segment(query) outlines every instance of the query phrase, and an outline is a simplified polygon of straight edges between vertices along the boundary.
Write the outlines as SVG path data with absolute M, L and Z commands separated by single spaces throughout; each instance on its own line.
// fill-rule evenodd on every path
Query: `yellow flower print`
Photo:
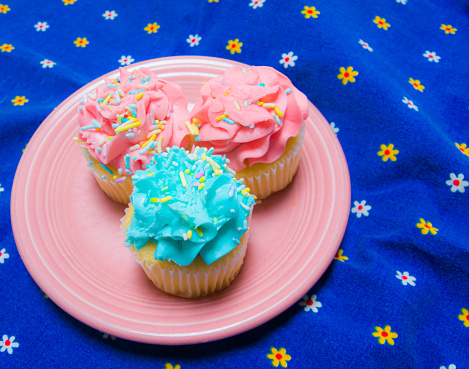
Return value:
M 305 6 L 303 11 L 300 13 L 304 14 L 305 18 L 307 19 L 311 17 L 316 18 L 317 18 L 320 13 L 314 6 L 310 7 L 309 6 Z
M 241 53 L 241 48 L 243 44 L 244 43 L 239 42 L 239 39 L 234 39 L 236 40 L 229 40 L 228 42 L 228 46 L 227 44 L 226 49 L 230 51 L 231 55 L 232 54 L 236 53 L 234 52 Z
M 214 2 L 218 3 L 219 0 L 207 0 L 211 3 Z
M 440 29 L 444 30 L 446 34 L 452 33 L 450 34 L 456 34 L 454 33 L 458 30 L 455 28 L 454 28 L 450 25 L 448 25 L 442 24 L 440 28 Z
M 341 249 L 339 249 L 335 257 L 333 258 L 342 262 L 344 262 L 346 260 L 348 260 L 348 257 L 344 255 L 343 254 L 343 250 Z
M 392 144 L 390 144 L 387 146 L 383 144 L 379 147 L 382 149 L 378 153 L 379 156 L 382 156 L 382 160 L 385 162 L 390 159 L 392 161 L 396 161 L 396 156 L 399 152 L 399 151 L 394 149 L 394 145 Z
M 89 44 L 88 40 L 86 38 L 82 38 L 78 37 L 74 42 L 77 48 L 78 47 L 84 47 L 82 48 L 86 47 L 87 44 Z
M 434 228 L 430 222 L 426 222 L 423 218 L 420 218 L 420 222 L 416 224 L 417 228 L 419 228 L 421 229 L 421 233 L 425 235 L 429 232 L 434 235 L 436 235 L 438 230 L 437 228 Z
M 391 345 L 394 345 L 394 341 L 393 339 L 398 337 L 398 334 L 394 332 L 391 332 L 391 327 L 388 325 L 389 326 L 385 326 L 384 331 L 381 327 L 375 326 L 376 331 L 371 334 L 375 337 L 379 337 L 379 342 L 380 344 L 384 344 L 386 342 Z
M 73 4 L 78 0 L 62 0 L 64 4 L 65 5 L 69 5 Z
M 6 5 L 0 4 L 0 13 L 4 13 L 5 14 L 10 10 L 11 10 L 8 5 Z
M 468 156 L 469 156 L 469 147 L 466 147 L 466 143 L 462 143 L 460 146 L 458 143 L 455 143 L 456 147 L 464 154 Z
M 353 83 L 354 81 L 355 83 L 355 78 L 353 78 L 359 74 L 357 71 L 353 71 L 353 67 L 349 66 L 347 69 L 347 71 L 344 67 L 340 67 L 340 69 L 339 69 L 341 73 L 336 77 L 339 79 L 341 79 L 343 84 L 345 85 L 349 82 Z
M 372 21 L 378 25 L 378 28 L 384 28 L 382 29 L 387 30 L 390 26 L 390 24 L 386 22 L 386 19 L 382 18 L 381 18 L 378 16 L 376 16 L 374 20 Z
M 3 52 L 10 52 L 15 48 L 10 44 L 4 44 L 0 46 L 0 50 Z
M 463 308 L 462 309 L 462 314 L 458 316 L 459 320 L 463 321 L 463 324 L 466 326 L 464 327 L 469 327 L 469 311 L 467 309 Z
M 278 367 L 280 363 L 280 365 L 284 368 L 288 367 L 287 366 L 287 361 L 291 360 L 291 356 L 286 354 L 286 350 L 283 348 L 279 348 L 281 349 L 277 351 L 277 349 L 273 347 L 271 347 L 271 354 L 267 354 L 266 357 L 272 360 L 272 364 L 274 367 Z
M 157 33 L 157 32 L 160 27 L 155 21 L 153 24 L 149 23 L 144 29 L 149 34 L 153 33 Z
M 165 364 L 165 369 L 180 369 L 180 365 L 178 364 L 177 363 L 174 367 L 172 364 L 168 363 Z
M 420 91 L 422 93 L 425 88 L 421 83 L 419 80 L 415 80 L 412 78 L 410 78 L 409 81 L 410 85 L 411 83 L 415 89 Z
M 29 100 L 24 97 L 26 96 L 16 96 L 15 99 L 11 100 L 15 106 L 19 105 L 22 106 L 29 101 Z

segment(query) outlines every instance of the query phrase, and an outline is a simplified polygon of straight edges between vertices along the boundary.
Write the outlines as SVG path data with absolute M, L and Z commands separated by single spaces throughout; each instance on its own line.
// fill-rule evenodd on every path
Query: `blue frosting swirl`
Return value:
M 187 152 L 183 149 L 175 146 L 160 154 L 155 155 L 155 163 L 147 166 L 145 171 L 137 171 L 133 178 L 134 189 L 130 199 L 135 210 L 130 225 L 126 230 L 127 244 L 133 244 L 138 251 L 150 242 L 157 244 L 154 256 L 157 261 L 170 260 L 182 266 L 190 265 L 199 253 L 208 266 L 231 251 L 240 243 L 241 238 L 248 228 L 247 218 L 251 213 L 255 198 L 243 184 L 243 180 L 237 180 L 234 172 L 228 167 L 226 157 L 212 154 L 213 149 L 196 148 L 193 154 Z

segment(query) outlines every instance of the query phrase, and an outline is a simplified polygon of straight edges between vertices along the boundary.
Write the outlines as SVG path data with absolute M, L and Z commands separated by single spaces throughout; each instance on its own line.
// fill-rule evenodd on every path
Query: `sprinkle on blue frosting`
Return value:
M 227 254 L 235 248 L 248 227 L 247 219 L 250 215 L 256 198 L 242 184 L 243 180 L 237 180 L 231 172 L 226 169 L 227 159 L 219 155 L 212 155 L 212 151 L 197 147 L 194 153 L 188 153 L 183 148 L 172 147 L 166 152 L 155 156 L 155 162 L 143 171 L 137 171 L 133 177 L 134 189 L 130 199 L 135 210 L 130 225 L 126 231 L 126 241 L 129 245 L 133 244 L 138 251 L 150 242 L 157 244 L 154 256 L 157 261 L 170 260 L 182 266 L 191 264 L 199 253 L 207 266 Z

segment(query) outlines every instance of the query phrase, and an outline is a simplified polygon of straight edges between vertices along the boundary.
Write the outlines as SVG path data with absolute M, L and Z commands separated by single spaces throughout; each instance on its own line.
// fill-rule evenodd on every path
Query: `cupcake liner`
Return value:
M 292 180 L 298 169 L 301 155 L 302 144 L 305 132 L 304 124 L 298 135 L 288 141 L 286 150 L 282 156 L 272 163 L 257 163 L 252 166 L 240 171 L 236 174 L 238 178 L 244 178 L 244 184 L 250 188 L 250 193 L 256 196 L 259 200 L 264 199 L 273 193 L 284 189 Z
M 242 237 L 239 244 L 229 253 L 209 265 L 205 264 L 199 254 L 189 266 L 180 266 L 172 261 L 164 261 L 154 260 L 153 254 L 156 246 L 157 245 L 150 243 L 137 252 L 133 244 L 129 247 L 131 251 L 149 279 L 153 282 L 156 287 L 165 292 L 174 295 L 187 298 L 192 298 L 205 296 L 228 287 L 237 275 L 241 269 L 247 249 L 248 231 L 246 231 Z M 122 220 L 121 228 L 125 237 L 125 229 L 129 226 L 133 212 L 130 204 L 126 211 L 126 215 Z M 248 219 L 248 229 L 250 222 L 250 216 Z
M 107 167 L 113 172 L 112 176 L 107 170 L 101 166 L 99 162 L 90 155 L 86 149 L 82 148 L 82 152 L 88 162 L 92 172 L 101 189 L 114 201 L 124 204 L 128 204 L 130 200 L 130 196 L 133 189 L 132 178 L 128 175 L 119 175 L 116 169 L 111 167 Z M 126 178 L 121 182 L 115 182 L 121 178 Z

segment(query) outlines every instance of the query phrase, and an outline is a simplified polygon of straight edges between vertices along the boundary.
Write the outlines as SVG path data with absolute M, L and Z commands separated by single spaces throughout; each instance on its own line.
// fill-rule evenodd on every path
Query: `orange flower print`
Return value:
M 0 50 L 3 52 L 10 52 L 15 48 L 10 44 L 4 44 L 0 46 Z
M 241 48 L 243 44 L 244 43 L 239 42 L 239 39 L 234 39 L 236 40 L 229 40 L 228 42 L 228 46 L 227 44 L 226 49 L 230 51 L 231 55 L 232 54 L 236 53 L 234 52 L 241 53 Z
M 317 18 L 320 13 L 314 6 L 310 7 L 309 6 L 305 6 L 303 11 L 300 13 L 304 14 L 305 18 L 307 19 L 311 17 L 316 18 Z
M 280 363 L 280 365 L 284 368 L 288 367 L 287 366 L 287 361 L 291 360 L 291 356 L 286 354 L 286 352 L 285 348 L 281 348 L 277 352 L 277 348 L 271 347 L 271 354 L 267 354 L 266 356 L 267 358 L 272 360 L 272 364 L 274 367 L 278 367 Z
M 351 82 L 351 83 L 355 82 L 355 78 L 353 78 L 359 74 L 357 71 L 353 71 L 353 67 L 349 66 L 347 69 L 347 71 L 344 67 L 340 67 L 340 69 L 339 69 L 341 73 L 336 77 L 341 80 L 342 80 L 343 85 L 345 85 L 349 82 Z
M 463 324 L 466 326 L 464 327 L 469 327 L 469 311 L 467 309 L 463 308 L 462 309 L 462 314 L 458 316 L 459 320 L 463 321 Z
M 457 143 L 455 143 L 456 147 L 464 154 L 468 156 L 469 156 L 469 147 L 466 147 L 466 143 L 462 143 L 461 145 Z
M 382 156 L 382 160 L 385 162 L 390 159 L 392 161 L 396 161 L 396 156 L 399 152 L 399 151 L 394 149 L 394 145 L 392 144 L 390 144 L 387 146 L 383 144 L 383 145 L 380 146 L 381 150 L 378 153 L 379 156 Z
M 384 28 L 382 29 L 387 30 L 390 26 L 390 24 L 386 22 L 386 19 L 382 18 L 381 18 L 378 16 L 377 15 L 373 21 L 373 22 L 377 24 L 378 28 Z
M 339 249 L 335 257 L 333 258 L 342 262 L 344 262 L 346 260 L 348 260 L 348 257 L 344 255 L 343 254 L 343 250 L 341 249 Z
M 434 235 L 436 235 L 438 230 L 438 229 L 433 227 L 432 223 L 428 222 L 427 222 L 422 218 L 420 218 L 420 222 L 416 224 L 417 228 L 419 228 L 421 229 L 421 233 L 425 235 L 429 233 L 429 232 Z
M 391 332 L 391 328 L 388 324 L 388 326 L 385 326 L 384 330 L 380 327 L 376 326 L 375 328 L 376 332 L 371 333 L 375 337 L 379 337 L 379 341 L 377 341 L 381 344 L 383 344 L 386 342 L 391 345 L 394 345 L 394 341 L 393 339 L 398 337 L 398 334 L 394 332 Z
M 78 0 L 62 0 L 64 4 L 65 5 L 69 5 L 73 4 Z
M 19 105 L 22 106 L 29 101 L 29 100 L 24 97 L 26 96 L 16 96 L 15 99 L 11 100 L 15 106 Z
M 153 33 L 157 33 L 157 32 L 160 27 L 155 21 L 154 23 L 150 23 L 143 29 L 149 34 Z
M 446 34 L 452 33 L 450 34 L 456 34 L 454 33 L 458 30 L 455 28 L 454 28 L 450 25 L 448 25 L 442 24 L 440 28 L 440 29 L 444 30 Z
M 10 10 L 11 10 L 8 5 L 6 5 L 0 4 L 0 13 L 4 13 L 5 14 Z
M 410 78 L 409 81 L 410 85 L 411 83 L 415 89 L 420 91 L 422 93 L 425 88 L 421 83 L 419 80 L 415 80 L 412 78 Z
M 86 47 L 87 44 L 89 44 L 88 40 L 86 38 L 82 38 L 78 37 L 74 42 L 77 48 L 78 47 L 84 47 L 82 48 Z

